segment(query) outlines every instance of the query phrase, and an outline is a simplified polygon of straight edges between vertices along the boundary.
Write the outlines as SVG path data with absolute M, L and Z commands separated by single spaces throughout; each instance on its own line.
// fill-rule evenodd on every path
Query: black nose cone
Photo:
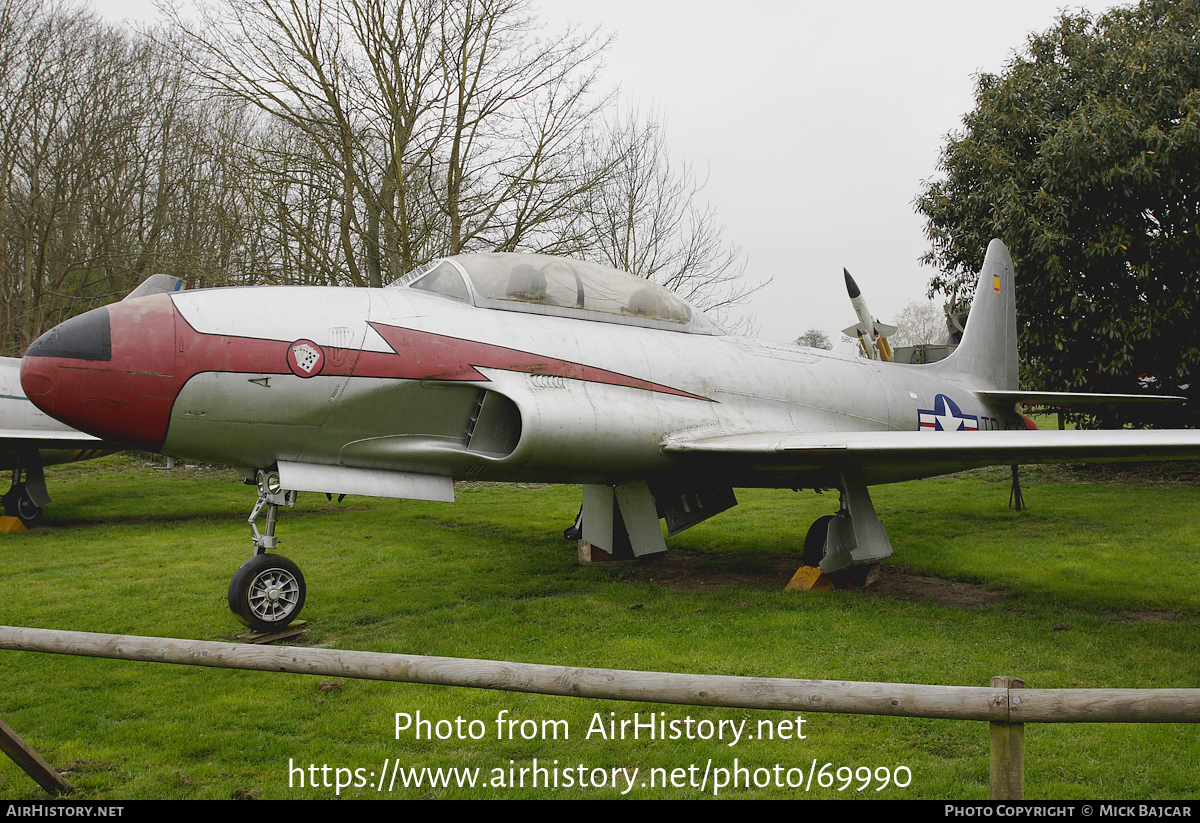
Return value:
M 34 341 L 26 352 L 26 356 L 78 359 L 92 361 L 110 361 L 112 356 L 110 321 L 108 307 L 101 307 L 85 313 L 60 324 Z

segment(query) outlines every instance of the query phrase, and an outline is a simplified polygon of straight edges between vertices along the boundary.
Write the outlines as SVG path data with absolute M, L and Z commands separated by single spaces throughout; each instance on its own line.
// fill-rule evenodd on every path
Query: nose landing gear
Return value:
M 248 519 L 251 529 L 255 554 L 238 568 L 231 580 L 228 595 L 230 609 L 240 622 L 253 630 L 266 633 L 283 629 L 297 618 L 305 602 L 306 584 L 299 567 L 284 556 L 267 552 L 277 546 L 275 532 L 280 504 L 294 507 L 298 493 L 281 489 L 278 472 L 260 470 L 257 474 L 258 500 Z M 265 506 L 267 512 L 263 533 L 259 532 L 256 521 Z

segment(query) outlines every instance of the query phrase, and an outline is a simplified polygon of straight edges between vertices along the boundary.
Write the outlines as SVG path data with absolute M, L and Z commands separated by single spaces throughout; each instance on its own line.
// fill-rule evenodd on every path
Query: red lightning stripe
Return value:
M 372 322 L 370 324 L 397 354 L 362 351 L 353 372 L 356 377 L 389 377 L 457 381 L 484 381 L 488 379 L 477 369 L 486 368 L 545 375 L 640 389 L 700 400 L 709 399 L 691 393 L 624 374 L 582 364 L 496 345 Z

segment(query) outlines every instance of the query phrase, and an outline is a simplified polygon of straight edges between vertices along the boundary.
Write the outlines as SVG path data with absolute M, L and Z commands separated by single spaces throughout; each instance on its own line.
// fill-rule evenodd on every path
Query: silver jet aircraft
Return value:
M 830 575 L 857 576 L 893 552 L 885 528 L 876 517 L 867 487 L 995 464 L 1182 458 L 1200 456 L 1200 433 L 1188 431 L 1038 432 L 1015 408 L 1018 403 L 1066 402 L 1079 396 L 1022 393 L 1018 389 L 1013 267 L 1005 245 L 992 241 L 962 343 L 949 359 L 930 365 L 903 365 L 731 336 L 675 295 L 647 281 L 597 265 L 541 255 L 464 255 L 433 261 L 383 289 L 244 287 L 157 294 L 94 310 L 55 327 L 29 347 L 22 370 L 24 391 L 45 412 L 97 437 L 164 454 L 240 466 L 259 491 L 250 520 L 255 554 L 233 575 L 229 595 L 231 609 L 246 625 L 265 631 L 286 626 L 302 608 L 306 591 L 299 567 L 273 550 L 278 512 L 303 491 L 452 501 L 454 478 L 583 484 L 583 506 L 575 529 L 586 542 L 620 557 L 665 551 L 661 517 L 670 536 L 735 504 L 734 487 L 822 488 L 840 491 L 840 509 L 814 523 L 805 541 L 805 559 Z

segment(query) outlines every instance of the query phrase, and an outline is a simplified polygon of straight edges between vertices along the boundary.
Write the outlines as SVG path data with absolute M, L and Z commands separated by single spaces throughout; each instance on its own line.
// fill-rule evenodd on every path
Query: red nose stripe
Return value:
M 177 390 L 174 372 L 175 312 L 169 295 L 157 295 L 107 307 L 112 334 L 111 359 L 101 360 L 29 355 L 23 359 L 21 377 L 23 387 L 34 404 L 52 416 L 75 427 L 108 440 L 153 450 L 158 448 L 165 437 L 171 407 Z
M 22 365 L 22 384 L 31 401 L 49 414 L 81 430 L 104 439 L 156 451 L 165 440 L 175 397 L 191 377 L 203 372 L 355 376 L 458 381 L 485 381 L 477 367 L 548 375 L 646 390 L 702 400 L 706 398 L 647 380 L 578 363 L 514 349 L 378 323 L 370 324 L 392 347 L 394 353 L 348 350 L 320 346 L 310 341 L 269 340 L 198 332 L 176 311 L 170 295 L 162 294 L 107 306 L 111 331 L 111 356 L 109 360 L 27 355 Z M 302 364 L 297 358 L 298 343 L 306 356 Z

